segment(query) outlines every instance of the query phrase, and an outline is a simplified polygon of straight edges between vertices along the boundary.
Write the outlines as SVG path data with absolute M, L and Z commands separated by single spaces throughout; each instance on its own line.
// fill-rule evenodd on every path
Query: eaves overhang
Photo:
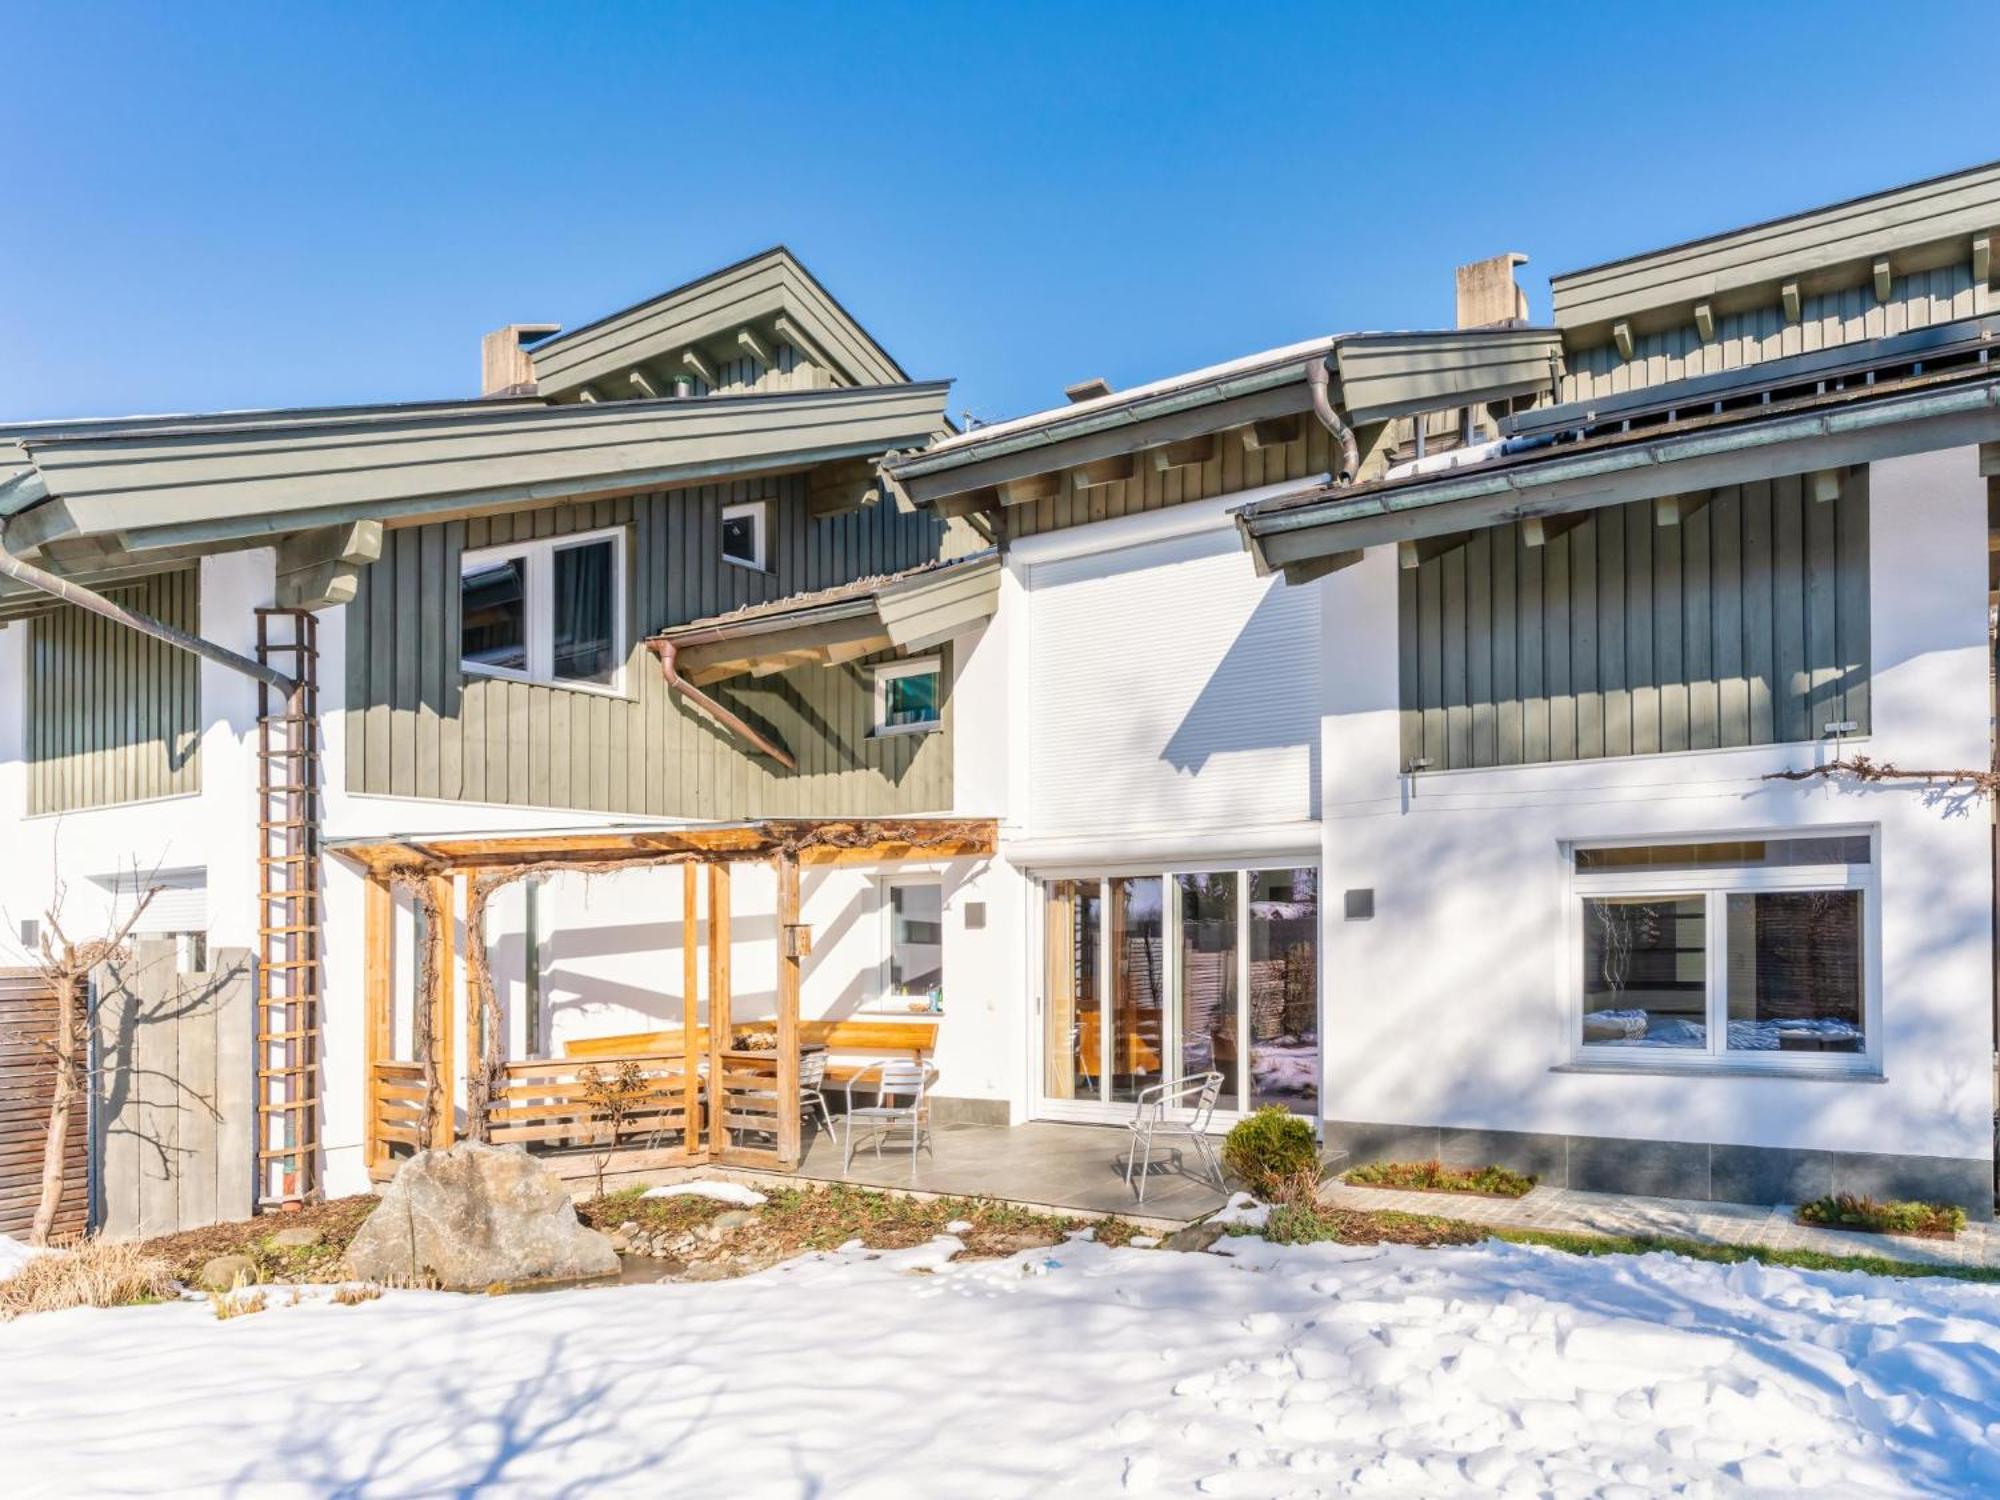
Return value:
M 1243 508 L 1236 519 L 1247 546 L 1265 571 L 1290 568 L 1379 546 L 1530 518 L 1606 506 L 2000 439 L 2000 373 L 1982 365 L 1976 372 L 1917 377 L 1886 390 L 1880 386 L 1837 392 L 1776 407 L 1690 420 L 1669 429 L 1656 428 L 1523 452 L 1443 474 L 1319 492 Z
M 928 438 L 941 421 L 948 384 L 930 383 L 562 406 L 530 402 L 316 416 L 296 422 L 261 414 L 253 420 L 200 420 L 0 433 L 0 502 L 11 506 L 9 533 L 32 547 L 62 537 L 108 537 L 130 550 L 266 537 L 341 522 L 375 518 L 393 524 L 799 469 L 846 458 L 869 457 Z
M 889 650 L 904 655 L 933 648 L 980 625 L 996 611 L 1001 570 L 998 554 L 989 550 L 968 557 L 927 564 L 892 575 L 862 579 L 666 629 L 653 638 L 673 645 L 678 673 L 698 687 L 746 674 L 762 675 L 806 665 L 831 666 Z

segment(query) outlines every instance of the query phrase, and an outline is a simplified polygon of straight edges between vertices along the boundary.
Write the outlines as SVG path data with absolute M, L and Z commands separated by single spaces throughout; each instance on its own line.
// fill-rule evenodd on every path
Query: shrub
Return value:
M 1800 1206 L 1795 1215 L 1799 1223 L 1823 1227 L 1950 1238 L 1966 1226 L 1965 1210 L 1955 1205 L 1909 1201 L 1881 1202 L 1860 1194 L 1841 1193 L 1821 1198 Z
M 378 1299 L 382 1296 L 382 1288 L 370 1283 L 341 1285 L 335 1292 L 331 1299 L 334 1305 L 343 1306 L 354 1306 Z
M 58 1311 L 76 1307 L 116 1307 L 173 1298 L 178 1290 L 167 1261 L 134 1244 L 87 1240 L 63 1252 L 34 1256 L 13 1275 L 0 1283 L 0 1322 L 36 1312 Z
M 1522 1197 L 1535 1186 L 1537 1179 L 1495 1165 L 1473 1168 L 1446 1167 L 1439 1159 L 1420 1162 L 1374 1162 L 1357 1167 L 1346 1173 L 1343 1180 L 1351 1184 L 1379 1187 L 1467 1193 L 1514 1198 Z
M 1279 1107 L 1267 1106 L 1235 1124 L 1225 1139 L 1222 1153 L 1225 1164 L 1244 1181 L 1250 1192 L 1267 1202 L 1281 1202 L 1312 1198 L 1318 1188 L 1321 1166 L 1318 1143 L 1310 1120 Z

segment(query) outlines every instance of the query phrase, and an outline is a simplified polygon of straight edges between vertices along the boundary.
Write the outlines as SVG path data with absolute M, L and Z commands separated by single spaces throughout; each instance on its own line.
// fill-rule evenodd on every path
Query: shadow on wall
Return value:
M 1317 697 L 1320 678 L 1318 613 L 1302 597 L 1305 592 L 1273 579 L 1161 751 L 1161 758 L 1180 772 L 1198 776 L 1214 756 L 1241 752 L 1302 749 L 1307 752 L 1311 816 L 1318 817 L 1321 743 Z M 1172 651 L 1171 637 L 1156 649 Z M 1391 643 L 1371 649 L 1395 649 Z

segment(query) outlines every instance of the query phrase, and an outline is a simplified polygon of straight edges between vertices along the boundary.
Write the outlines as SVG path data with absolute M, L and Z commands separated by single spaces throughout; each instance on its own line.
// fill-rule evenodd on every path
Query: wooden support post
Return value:
M 456 1096 L 453 1033 L 454 1028 L 456 883 L 450 876 L 432 876 L 428 881 L 434 917 L 430 933 L 435 965 L 435 989 L 427 999 L 431 1007 L 431 1043 L 439 1094 L 431 1144 L 434 1149 L 449 1149 L 454 1140 Z
M 364 1166 L 372 1168 L 386 1155 L 380 1135 L 380 1106 L 378 1066 L 392 1055 L 394 1002 L 393 991 L 394 900 L 389 884 L 378 876 L 369 876 L 364 889 L 364 971 L 363 975 L 365 1059 L 364 1090 Z
M 787 852 L 776 859 L 778 949 L 777 960 L 777 1036 L 778 1154 L 782 1168 L 796 1168 L 801 1155 L 801 1114 L 799 1088 L 799 1012 L 802 960 L 805 943 L 801 940 L 800 907 L 800 873 L 797 855 Z
M 484 958 L 485 935 L 484 900 L 473 900 L 475 876 L 465 877 L 465 945 L 467 980 L 464 990 L 464 1041 L 466 1084 L 466 1139 L 488 1142 L 488 1122 L 492 1105 L 485 1076 L 488 1042 L 480 985 L 474 980 L 474 957 Z M 451 882 L 456 892 L 457 879 Z
M 728 1141 L 724 1120 L 727 1104 L 723 1081 L 731 1038 L 730 949 L 730 867 L 725 861 L 709 864 L 709 915 L 708 919 L 710 1072 L 709 1077 L 710 1154 L 717 1157 L 727 1149 Z
M 695 1040 L 699 1032 L 700 928 L 698 866 L 691 862 L 684 865 L 682 938 L 683 948 L 683 1054 L 686 1121 L 683 1146 L 691 1161 L 705 1158 L 702 1143 L 699 1059 L 695 1050 Z

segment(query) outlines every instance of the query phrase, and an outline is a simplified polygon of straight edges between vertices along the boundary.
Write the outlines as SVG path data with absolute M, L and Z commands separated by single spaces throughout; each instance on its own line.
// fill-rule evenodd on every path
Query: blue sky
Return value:
M 1990 4 L 1082 6 L 827 6 L 31 5 L 4 0 L 7 87 L 0 89 L 0 419 L 457 396 L 476 392 L 479 334 L 508 321 L 582 322 L 775 242 L 787 242 L 917 377 L 957 377 L 952 406 L 990 420 L 1058 402 L 1063 384 L 1094 374 L 1123 385 L 1336 329 L 1448 324 L 1455 263 L 1515 248 L 1539 317 L 1547 274 L 2000 156 L 2000 124 L 1966 54 L 1991 44 Z

